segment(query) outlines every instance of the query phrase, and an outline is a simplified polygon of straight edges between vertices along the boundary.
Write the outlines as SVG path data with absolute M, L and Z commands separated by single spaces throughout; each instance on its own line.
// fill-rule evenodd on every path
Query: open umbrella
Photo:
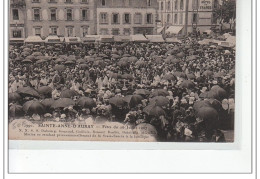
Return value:
M 71 60 L 66 61 L 64 64 L 67 65 L 74 65 L 75 63 L 75 61 Z
M 121 107 L 126 105 L 126 102 L 123 97 L 118 96 L 114 96 L 116 97 L 113 97 L 109 99 L 109 103 L 112 104 L 117 107 Z
M 124 54 L 123 57 L 130 57 L 132 56 L 128 54 Z
M 55 108 L 53 109 L 59 108 L 63 108 L 71 106 L 74 106 L 75 104 L 74 100 L 73 100 L 69 98 L 61 98 L 59 99 L 54 101 L 54 102 L 51 106 L 51 108 Z
M 36 56 L 42 56 L 44 55 L 40 52 L 35 52 L 31 55 Z
M 61 91 L 60 97 L 63 98 L 71 98 L 78 95 L 78 93 L 76 91 L 68 89 L 64 89 L 66 90 Z
M 88 69 L 89 66 L 86 64 L 81 64 L 80 63 L 79 68 L 83 70 Z
M 213 74 L 213 72 L 209 70 L 207 70 L 203 72 L 203 75 L 206 76 L 206 77 L 214 75 Z
M 131 80 L 135 78 L 130 74 L 124 74 L 122 75 L 121 76 L 122 79 L 127 79 Z
M 217 87 L 213 88 L 214 87 L 213 85 L 212 89 L 210 90 L 208 96 L 209 94 L 209 98 L 211 98 L 221 100 L 227 97 L 227 93 L 223 88 L 219 87 Z
M 116 64 L 121 67 L 125 67 L 128 66 L 128 62 L 123 60 L 121 60 Z
M 139 104 L 141 104 L 143 99 L 144 99 L 142 96 L 138 95 L 128 95 L 124 97 L 124 100 L 128 103 L 130 107 L 134 107 Z
M 150 97 L 161 96 L 169 96 L 169 92 L 165 89 L 154 89 L 151 94 Z
M 111 58 L 118 59 L 120 58 L 120 56 L 116 54 L 112 54 Z
M 158 117 L 163 115 L 164 116 L 166 115 L 165 111 L 159 106 L 153 104 L 151 105 L 146 106 L 143 110 L 143 112 L 149 115 L 149 116 L 153 116 Z
M 33 88 L 29 87 L 21 87 L 23 88 L 18 88 L 17 93 L 18 93 L 23 96 L 28 96 L 40 98 L 40 96 L 38 92 L 38 91 Z
M 52 91 L 53 89 L 51 87 L 47 86 L 42 86 L 37 89 L 37 90 L 39 93 L 40 94 L 47 96 L 51 96 L 52 95 Z
M 157 96 L 150 99 L 150 104 L 153 104 L 159 106 L 167 106 L 169 103 L 170 102 L 169 99 L 163 96 Z
M 47 62 L 45 59 L 41 59 L 37 61 L 36 64 L 41 64 Z
M 138 61 L 134 64 L 137 66 L 145 66 L 146 64 L 146 62 L 144 61 Z
M 223 72 L 218 72 L 213 75 L 215 78 L 223 78 L 226 74 Z
M 204 121 L 205 125 L 205 129 L 209 131 L 212 131 L 210 130 L 218 128 L 219 118 L 217 110 L 211 107 L 203 107 L 199 109 L 196 115 L 198 116 L 196 117 L 198 117 Z
M 63 65 L 55 65 L 54 68 L 54 70 L 61 71 L 63 71 L 67 68 Z
M 178 72 L 174 72 L 173 75 L 177 77 L 185 78 L 186 76 L 186 74 L 182 72 L 176 71 Z
M 31 63 L 33 62 L 29 59 L 26 59 L 22 60 L 22 63 Z
M 85 63 L 87 61 L 84 59 L 78 59 L 76 62 L 80 64 Z
M 8 103 L 18 102 L 21 98 L 21 96 L 16 92 L 12 93 L 9 93 L 8 96 Z
M 200 101 L 196 101 L 193 106 L 193 109 L 197 112 L 198 112 L 200 108 L 205 107 L 212 107 L 211 103 L 209 102 L 211 101 L 206 100 L 202 100 Z
M 45 99 L 44 99 L 40 102 L 47 108 L 45 109 L 50 109 L 55 100 L 51 98 L 47 98 Z
M 163 76 L 163 79 L 168 80 L 176 80 L 176 77 L 172 74 L 167 74 Z
M 20 57 L 16 57 L 15 60 L 16 61 L 21 61 L 25 59 L 23 58 L 19 56 Z
M 129 62 L 134 62 L 138 61 L 138 58 L 134 56 L 132 56 L 128 58 Z
M 40 102 L 36 100 L 30 100 L 32 101 L 27 101 L 25 104 L 24 102 L 23 109 L 25 112 L 25 113 L 30 114 L 44 114 L 45 110 L 45 106 Z
M 145 89 L 137 89 L 134 93 L 134 94 L 146 96 L 146 95 L 150 95 L 151 93 L 151 92 Z
M 96 106 L 96 105 L 95 101 L 91 98 L 87 97 L 82 97 L 77 101 L 77 105 L 78 105 L 83 108 L 92 108 Z
M 186 74 L 187 78 L 193 80 L 191 79 L 195 79 L 196 78 L 194 74 Z
M 9 113 L 10 117 L 20 117 L 24 115 L 23 107 L 20 105 L 14 104 L 12 105 L 11 105 L 9 109 Z
M 188 80 L 183 81 L 180 85 L 180 87 L 184 88 L 191 89 L 195 87 L 195 85 L 192 81 Z
M 176 55 L 176 56 L 180 58 L 183 58 L 185 56 L 184 52 L 181 52 Z
M 59 58 L 55 60 L 55 63 L 61 63 L 65 61 L 63 58 Z

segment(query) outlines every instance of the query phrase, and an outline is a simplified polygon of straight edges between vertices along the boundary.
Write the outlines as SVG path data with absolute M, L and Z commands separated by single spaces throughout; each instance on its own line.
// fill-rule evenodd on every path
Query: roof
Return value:
M 183 28 L 183 26 L 170 26 L 166 31 L 166 33 L 178 34 Z
M 140 34 L 135 34 L 137 35 L 131 35 L 130 38 L 131 36 L 131 41 L 140 42 L 148 42 L 148 40 L 144 35 Z
M 28 42 L 35 43 L 41 43 L 45 41 L 43 40 L 42 39 L 40 36 L 28 36 L 25 40 L 26 43 L 30 43 Z
M 157 30 L 157 33 L 161 33 L 163 31 L 164 27 L 163 25 L 163 27 L 159 27 Z
M 163 35 L 146 35 L 146 38 L 151 42 L 165 42 L 165 41 L 162 36 Z

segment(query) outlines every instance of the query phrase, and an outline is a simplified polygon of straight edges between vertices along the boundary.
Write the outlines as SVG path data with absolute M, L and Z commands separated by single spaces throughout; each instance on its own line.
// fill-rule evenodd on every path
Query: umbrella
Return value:
M 38 91 L 33 88 L 29 87 L 21 87 L 23 88 L 18 88 L 17 93 L 18 93 L 23 96 L 30 96 L 40 98 L 40 96 L 38 92 Z
M 122 107 L 122 106 L 126 105 L 126 102 L 123 97 L 118 96 L 114 96 L 116 97 L 113 97 L 109 99 L 109 103 L 114 105 L 118 107 Z
M 220 111 L 222 108 L 222 103 L 219 101 L 215 99 L 210 99 L 206 100 L 209 101 L 213 108 L 217 110 L 218 111 Z
M 157 57 L 155 60 L 155 63 L 159 63 L 158 64 L 163 62 L 163 59 L 161 57 Z
M 191 81 L 190 80 L 187 80 L 183 81 L 180 85 L 180 87 L 189 89 L 194 88 L 195 84 Z
M 206 77 L 214 75 L 213 74 L 213 72 L 209 70 L 207 70 L 203 72 L 203 75 L 206 76 Z
M 216 78 L 223 78 L 226 74 L 223 72 L 217 72 L 219 73 L 215 73 L 213 76 Z
M 181 52 L 176 55 L 176 56 L 180 58 L 182 58 L 186 55 L 182 52 Z
M 200 108 L 205 107 L 212 107 L 211 103 L 209 102 L 211 101 L 206 100 L 202 100 L 200 101 L 196 101 L 193 106 L 193 109 L 198 112 Z
M 128 54 L 124 54 L 123 57 L 130 57 L 132 56 Z
M 120 58 L 120 56 L 116 54 L 112 54 L 111 58 L 118 59 Z
M 109 57 L 105 54 L 99 54 L 99 57 L 108 58 Z M 101 59 L 102 59 L 103 58 L 101 58 Z
M 189 56 L 187 58 L 188 61 L 196 60 L 197 58 L 197 56 L 193 55 Z
M 12 93 L 9 93 L 8 96 L 8 102 L 11 103 L 19 101 L 21 98 L 21 96 L 16 92 Z
M 51 107 L 51 106 L 54 102 L 55 100 L 51 98 L 45 98 L 47 99 L 43 99 L 41 102 L 47 109 Z
M 124 97 L 124 100 L 128 103 L 130 107 L 135 107 L 137 104 L 141 104 L 143 99 L 144 99 L 142 96 L 138 95 L 128 95 Z
M 196 78 L 194 74 L 186 74 L 187 78 L 190 79 L 195 79 Z
M 223 88 L 215 86 L 213 86 L 211 90 L 210 90 L 208 95 L 209 95 L 210 98 L 218 99 L 221 100 L 227 97 L 227 93 Z
M 85 63 L 87 61 L 84 59 L 79 59 L 75 62 L 80 63 Z
M 96 57 L 95 59 L 96 61 L 100 61 L 101 60 L 102 62 L 103 58 L 101 57 Z
M 78 95 L 78 93 L 76 91 L 68 89 L 64 89 L 66 90 L 61 91 L 60 97 L 63 98 L 70 98 Z
M 208 98 L 208 93 L 210 92 L 207 91 L 207 92 L 202 93 L 198 96 L 203 99 Z
M 145 95 L 143 96 L 147 95 L 150 95 L 151 93 L 151 92 L 145 89 L 138 89 L 133 93 L 139 95 Z
M 127 79 L 131 80 L 135 78 L 130 74 L 124 74 L 122 75 L 121 76 L 122 79 Z
M 186 76 L 186 74 L 182 72 L 176 71 L 178 72 L 174 72 L 173 75 L 177 77 L 180 77 L 185 78 Z
M 45 106 L 40 102 L 36 100 L 30 100 L 32 101 L 27 101 L 25 104 L 24 102 L 23 109 L 27 114 L 44 114 L 45 110 Z
M 53 109 L 59 108 L 63 108 L 71 106 L 74 106 L 75 104 L 74 100 L 67 98 L 61 98 L 59 99 L 54 101 L 54 102 L 51 106 L 51 108 L 55 108 Z
M 110 78 L 118 79 L 116 78 L 121 77 L 119 74 L 111 72 L 109 75 Z
M 169 99 L 163 96 L 155 96 L 157 97 L 152 97 L 154 98 L 150 99 L 150 104 L 153 104 L 159 106 L 167 106 L 169 103 L 170 102 Z
M 42 56 L 44 55 L 40 52 L 35 52 L 31 55 L 36 56 Z
M 135 64 L 135 65 L 140 66 L 145 66 L 146 64 L 146 62 L 144 61 L 137 61 Z
M 47 62 L 45 59 L 40 59 L 42 60 L 39 60 L 35 63 L 37 64 L 41 64 Z
M 91 98 L 87 97 L 82 97 L 77 101 L 77 105 L 78 105 L 83 108 L 92 108 L 96 106 L 96 105 L 95 101 Z
M 53 89 L 51 87 L 47 86 L 42 86 L 37 89 L 37 90 L 40 94 L 48 96 L 51 96 L 52 95 L 52 91 Z
M 10 106 L 9 111 L 9 115 L 12 117 L 20 117 L 24 115 L 23 107 L 20 105 L 14 104 Z
M 170 74 L 167 74 L 163 76 L 163 79 L 168 80 L 176 80 L 176 77 L 174 75 Z
M 63 71 L 67 68 L 63 65 L 55 65 L 54 68 L 54 70 L 61 71 Z
M 128 62 L 126 61 L 122 61 L 120 60 L 117 64 L 122 67 L 124 67 L 128 65 Z
M 55 60 L 55 63 L 61 63 L 65 61 L 64 59 L 60 58 L 59 58 Z
M 31 54 L 27 51 L 25 51 L 21 53 L 21 56 L 27 56 Z
M 210 107 L 203 107 L 199 109 L 196 115 L 205 122 L 205 129 L 211 131 L 209 130 L 216 129 L 218 126 L 217 127 L 219 119 L 218 117 L 218 113 L 214 108 Z
M 66 61 L 64 64 L 67 65 L 74 65 L 75 63 L 75 61 L 71 60 Z
M 31 49 L 29 48 L 25 48 L 24 47 L 23 52 L 27 51 L 31 51 Z
M 33 62 L 29 59 L 25 59 L 21 61 L 24 63 L 31 63 Z
M 150 97 L 161 96 L 169 96 L 169 92 L 167 90 L 163 89 L 154 89 L 151 94 Z
M 127 59 L 131 62 L 135 62 L 138 61 L 138 58 L 134 56 L 132 56 Z
M 149 115 L 149 116 L 153 116 L 158 117 L 162 115 L 165 116 L 166 114 L 164 110 L 159 106 L 154 105 L 153 103 L 152 105 L 150 105 L 146 106 L 143 110 L 143 112 Z
M 88 69 L 89 66 L 86 64 L 81 64 L 80 63 L 79 68 L 85 70 L 83 69 Z
M 25 58 L 20 57 L 16 57 L 15 60 L 16 61 L 21 61 Z
M 97 61 L 96 62 L 95 60 L 94 65 L 104 67 L 106 66 L 105 62 L 101 60 Z

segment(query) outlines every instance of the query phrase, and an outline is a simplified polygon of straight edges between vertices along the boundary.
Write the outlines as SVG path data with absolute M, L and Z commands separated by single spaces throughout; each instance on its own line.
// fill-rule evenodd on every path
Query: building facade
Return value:
M 159 9 L 158 12 L 159 26 L 164 27 L 166 29 L 172 26 L 175 27 L 179 27 L 181 34 L 186 34 L 198 29 L 202 32 L 211 28 L 217 26 L 217 21 L 216 16 L 213 11 L 214 8 L 217 8 L 218 4 L 218 0 L 158 0 Z
M 97 0 L 97 35 L 121 35 L 144 34 L 156 34 L 156 22 L 158 5 L 157 0 Z
M 26 5 L 24 0 L 11 0 L 10 2 L 10 6 L 9 27 L 10 25 L 9 36 L 10 42 L 16 42 L 23 41 L 26 36 L 26 27 L 25 29 L 26 23 L 26 16 L 25 12 L 26 8 Z
M 90 34 L 92 35 L 96 33 L 96 7 L 95 0 L 26 0 L 26 7 L 27 25 L 26 23 L 27 31 L 26 36 L 40 36 L 44 38 L 50 35 L 55 35 L 67 37 L 83 37 L 86 35 Z

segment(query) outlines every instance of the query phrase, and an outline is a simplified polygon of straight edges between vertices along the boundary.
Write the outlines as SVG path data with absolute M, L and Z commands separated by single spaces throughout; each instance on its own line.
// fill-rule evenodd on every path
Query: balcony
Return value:
M 10 5 L 12 8 L 24 8 L 26 6 L 25 1 L 26 0 L 11 0 Z

